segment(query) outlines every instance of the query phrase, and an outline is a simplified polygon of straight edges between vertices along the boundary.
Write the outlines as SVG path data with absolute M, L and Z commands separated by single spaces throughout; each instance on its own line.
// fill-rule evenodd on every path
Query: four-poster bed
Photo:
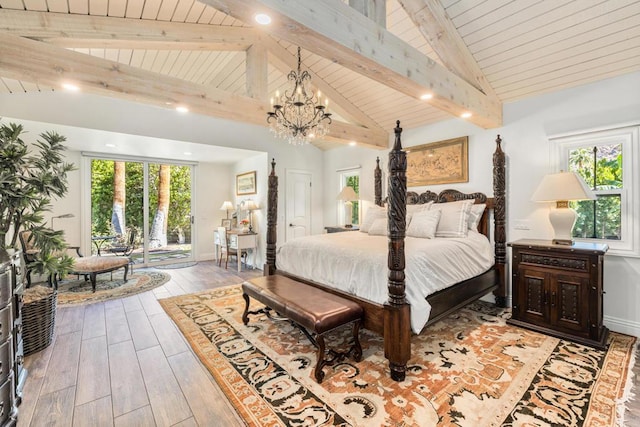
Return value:
M 407 222 L 407 204 L 442 203 L 463 200 L 474 200 L 476 204 L 485 203 L 486 208 L 479 222 L 478 231 L 490 237 L 489 214 L 493 210 L 494 228 L 493 236 L 494 246 L 494 265 L 485 272 L 436 292 L 425 298 L 431 307 L 426 325 L 433 323 L 452 312 L 492 291 L 499 306 L 505 306 L 506 299 L 505 170 L 505 158 L 500 146 L 500 136 L 496 140 L 497 145 L 493 158 L 493 182 L 494 198 L 488 198 L 482 193 L 465 194 L 455 190 L 446 190 L 438 194 L 428 191 L 421 194 L 406 191 L 406 154 L 402 149 L 399 120 L 395 129 L 395 143 L 389 154 L 389 171 L 387 204 L 388 226 L 388 253 L 387 258 L 388 276 L 387 287 L 388 297 L 385 303 L 377 303 L 353 294 L 327 286 L 314 280 L 302 278 L 276 267 L 276 242 L 278 181 L 273 160 L 268 189 L 267 227 L 265 275 L 277 274 L 287 276 L 356 302 L 364 309 L 364 327 L 383 336 L 385 356 L 389 361 L 392 379 L 399 381 L 404 380 L 407 363 L 411 354 L 411 307 L 408 301 L 405 283 L 405 237 Z M 375 171 L 375 204 L 383 207 L 382 186 L 382 175 L 378 159 Z

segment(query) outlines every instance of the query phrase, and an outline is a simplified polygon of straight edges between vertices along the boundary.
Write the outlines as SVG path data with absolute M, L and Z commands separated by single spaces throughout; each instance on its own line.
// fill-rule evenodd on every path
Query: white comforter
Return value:
M 279 270 L 334 287 L 377 303 L 384 303 L 388 298 L 387 286 L 388 274 L 387 262 L 388 236 L 371 236 L 366 233 L 354 231 L 316 235 L 295 239 L 277 248 L 276 265 Z M 405 253 L 406 261 L 405 278 L 407 299 L 411 306 L 411 322 L 413 331 L 419 333 L 427 322 L 431 308 L 425 298 L 429 295 L 456 283 L 476 276 L 488 270 L 494 263 L 492 245 L 484 235 L 470 230 L 468 238 L 443 238 L 427 239 L 407 237 L 405 241 Z

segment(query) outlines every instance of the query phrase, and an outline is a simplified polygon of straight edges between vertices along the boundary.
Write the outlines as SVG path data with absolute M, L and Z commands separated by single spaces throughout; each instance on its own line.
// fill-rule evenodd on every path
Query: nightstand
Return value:
M 512 317 L 507 323 L 527 328 L 550 335 L 587 345 L 600 349 L 606 349 L 608 330 L 603 324 L 603 269 L 604 255 L 609 247 L 605 244 L 576 242 L 572 245 L 558 245 L 546 240 L 519 240 L 508 244 L 512 249 L 512 284 L 513 304 Z
M 358 231 L 360 227 L 356 226 L 349 227 L 341 226 L 328 226 L 323 228 L 328 232 L 326 233 L 333 233 L 351 231 Z

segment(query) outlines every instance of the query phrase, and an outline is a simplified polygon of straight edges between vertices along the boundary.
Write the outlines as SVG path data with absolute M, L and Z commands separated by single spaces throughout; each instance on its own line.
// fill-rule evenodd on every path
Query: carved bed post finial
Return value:
M 494 293 L 497 305 L 505 308 L 507 301 L 506 259 L 506 200 L 505 196 L 506 186 L 505 155 L 501 147 L 501 140 L 500 135 L 497 135 L 496 142 L 496 149 L 493 155 L 493 174 L 494 208 L 494 240 L 495 264 L 499 278 L 499 287 Z
M 275 172 L 275 159 L 271 161 L 272 169 L 268 179 L 267 222 L 266 251 L 266 262 L 263 269 L 263 275 L 271 275 L 275 273 L 276 267 L 276 253 L 277 231 L 277 214 L 278 192 L 278 177 Z
M 374 171 L 374 181 L 375 199 L 374 201 L 377 206 L 383 206 L 382 199 L 382 172 L 380 166 L 380 160 L 378 156 L 376 159 L 376 167 Z
M 409 327 L 410 323 L 410 307 L 406 299 L 405 284 L 405 253 L 406 205 L 407 191 L 406 172 L 407 166 L 406 153 L 402 150 L 400 121 L 396 121 L 395 142 L 389 156 L 388 203 L 388 223 L 389 241 L 388 264 L 388 300 L 384 306 L 384 341 L 385 355 L 389 361 L 392 380 L 403 381 L 405 377 L 406 365 L 410 357 L 411 350 L 410 345 L 411 331 Z

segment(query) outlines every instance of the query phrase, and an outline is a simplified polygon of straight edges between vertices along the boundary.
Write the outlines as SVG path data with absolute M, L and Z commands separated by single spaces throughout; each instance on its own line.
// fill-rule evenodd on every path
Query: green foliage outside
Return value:
M 92 160 L 91 204 L 92 210 L 92 235 L 110 235 L 114 234 L 111 222 L 112 217 L 114 190 L 114 160 Z M 171 165 L 171 190 L 168 224 L 168 232 L 173 234 L 175 240 L 180 232 L 185 232 L 189 241 L 191 202 L 191 182 L 190 167 Z M 126 229 L 137 228 L 137 236 L 142 236 L 143 222 L 143 190 L 144 186 L 143 163 L 137 162 L 125 162 L 126 175 L 125 182 L 126 193 L 125 210 Z M 157 209 L 158 199 L 158 188 L 159 164 L 149 164 L 149 217 L 151 222 Z
M 353 175 L 346 178 L 346 186 L 349 186 L 353 188 L 355 192 L 359 195 L 359 175 Z M 359 201 L 352 201 L 352 217 L 351 224 L 359 224 Z
M 580 148 L 571 151 L 569 157 L 569 169 L 576 172 L 583 177 L 588 186 L 597 191 L 617 190 L 623 188 L 622 175 L 622 148 L 620 144 L 604 146 L 598 146 L 595 162 L 593 148 Z M 596 201 L 585 201 L 571 202 L 571 206 L 577 211 L 577 220 L 573 232 L 573 237 L 584 238 L 613 239 L 617 240 L 621 239 L 621 201 L 620 194 L 614 191 L 613 194 L 599 194 Z

